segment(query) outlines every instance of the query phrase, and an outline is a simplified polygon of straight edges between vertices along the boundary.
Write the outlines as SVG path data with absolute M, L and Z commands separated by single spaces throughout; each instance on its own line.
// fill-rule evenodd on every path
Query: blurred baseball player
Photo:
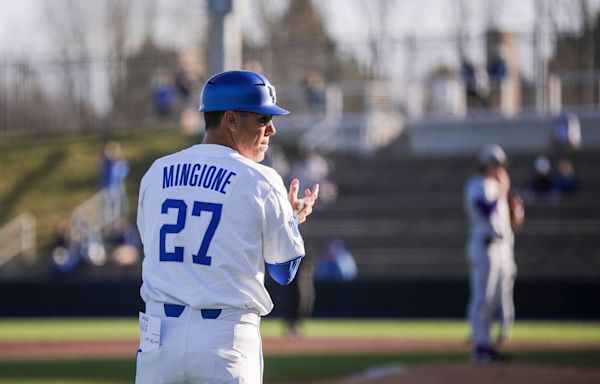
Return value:
M 271 311 L 273 304 L 264 284 L 265 267 L 279 284 L 288 284 L 294 277 L 305 251 L 298 224 L 305 221 L 318 197 L 318 185 L 304 191 L 304 197 L 298 198 L 299 180 L 293 180 L 288 191 L 276 171 L 260 164 L 276 131 L 271 116 L 290 113 L 276 105 L 275 89 L 263 75 L 249 71 L 227 71 L 211 77 L 202 88 L 200 111 L 205 113 L 206 132 L 202 143 L 155 161 L 142 179 L 139 193 L 138 224 L 144 247 L 141 295 L 146 304 L 146 313 L 140 313 L 140 345 L 137 358 L 136 383 L 261 383 L 263 370 L 261 342 L 259 328 L 260 318 Z
M 467 245 L 467 254 L 470 267 L 470 296 L 468 315 L 471 327 L 473 348 L 473 360 L 477 362 L 493 361 L 502 357 L 494 346 L 491 335 L 492 322 L 500 310 L 502 315 L 500 338 L 505 339 L 513 323 L 514 311 L 512 290 L 516 273 L 513 251 L 514 237 L 511 225 L 511 212 L 509 206 L 510 179 L 506 168 L 507 160 L 505 152 L 497 145 L 488 145 L 481 150 L 478 157 L 479 173 L 468 180 L 465 186 L 465 208 L 470 224 L 470 232 Z

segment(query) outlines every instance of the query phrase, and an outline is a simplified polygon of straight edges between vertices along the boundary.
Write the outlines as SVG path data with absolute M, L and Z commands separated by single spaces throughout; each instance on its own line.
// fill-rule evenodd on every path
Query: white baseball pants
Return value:
M 260 316 L 254 311 L 238 309 L 223 309 L 216 319 L 204 318 L 201 311 L 186 306 L 178 317 L 166 316 L 163 303 L 146 303 L 146 314 L 160 318 L 161 322 L 160 346 L 156 349 L 148 352 L 138 352 L 136 363 L 136 384 L 219 384 L 223 383 L 242 384 L 262 384 L 263 367 L 262 348 L 259 328 Z
M 511 331 L 515 316 L 513 296 L 513 290 L 517 269 L 514 259 L 514 238 L 498 240 L 486 245 L 483 239 L 479 236 L 473 236 L 468 240 L 467 251 L 470 268 L 470 297 L 468 309 L 468 316 L 471 326 L 472 340 L 475 345 L 491 345 L 491 327 L 496 316 L 499 312 L 501 316 L 501 324 L 500 337 L 507 338 Z

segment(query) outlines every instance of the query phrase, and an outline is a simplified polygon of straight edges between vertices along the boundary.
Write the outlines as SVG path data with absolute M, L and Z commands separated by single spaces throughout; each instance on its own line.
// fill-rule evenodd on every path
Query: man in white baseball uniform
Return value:
M 141 181 L 137 222 L 144 247 L 141 295 L 146 304 L 146 312 L 140 314 L 140 346 L 137 357 L 136 383 L 261 383 L 263 372 L 262 348 L 259 328 L 260 318 L 271 311 L 273 304 L 264 284 L 265 268 L 280 285 L 291 282 L 306 251 L 298 227 L 311 212 L 318 195 L 318 185 L 304 191 L 304 197 L 298 198 L 299 180 L 293 180 L 288 191 L 276 171 L 260 164 L 276 131 L 271 116 L 290 113 L 276 105 L 275 89 L 263 75 L 249 71 L 228 71 L 212 76 L 202 89 L 200 111 L 205 113 L 206 131 L 202 143 L 155 161 Z
M 470 232 L 467 244 L 467 253 L 470 270 L 470 297 L 468 309 L 468 316 L 471 326 L 473 349 L 472 359 L 477 362 L 493 361 L 502 358 L 492 342 L 491 329 L 495 317 L 502 311 L 502 324 L 501 337 L 507 336 L 513 321 L 514 311 L 512 289 L 516 272 L 516 267 L 513 254 L 514 235 L 511 226 L 511 218 L 508 201 L 510 186 L 510 179 L 506 168 L 507 160 L 505 152 L 497 145 L 488 145 L 481 150 L 478 157 L 479 173 L 466 181 L 464 199 L 465 208 L 470 224 Z

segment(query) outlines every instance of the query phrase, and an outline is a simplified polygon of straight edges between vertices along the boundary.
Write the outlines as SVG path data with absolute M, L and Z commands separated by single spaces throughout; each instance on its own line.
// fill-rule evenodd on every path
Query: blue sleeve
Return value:
M 267 263 L 267 268 L 271 277 L 280 285 L 286 285 L 290 283 L 294 278 L 296 274 L 302 259 L 303 255 L 284 263 L 271 264 Z
M 492 212 L 496 211 L 498 201 L 496 200 L 490 203 L 485 202 L 487 201 L 480 200 L 476 200 L 476 205 L 479 211 L 487 218 L 489 218 Z

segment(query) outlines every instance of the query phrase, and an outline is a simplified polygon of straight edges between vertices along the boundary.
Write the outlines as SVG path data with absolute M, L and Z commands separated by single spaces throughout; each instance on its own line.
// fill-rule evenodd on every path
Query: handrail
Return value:
M 5 225 L 0 230 L 0 266 L 3 266 L 18 256 L 22 255 L 25 261 L 31 265 L 35 261 L 37 252 L 36 233 L 36 219 L 33 214 L 27 212 L 21 214 Z
M 83 202 L 74 209 L 71 218 L 71 232 L 70 237 L 71 241 L 78 243 L 87 238 L 89 234 L 97 234 L 106 227 L 116 222 L 121 217 L 120 212 L 104 209 L 104 205 L 107 204 L 106 194 L 110 192 L 104 188 Z

